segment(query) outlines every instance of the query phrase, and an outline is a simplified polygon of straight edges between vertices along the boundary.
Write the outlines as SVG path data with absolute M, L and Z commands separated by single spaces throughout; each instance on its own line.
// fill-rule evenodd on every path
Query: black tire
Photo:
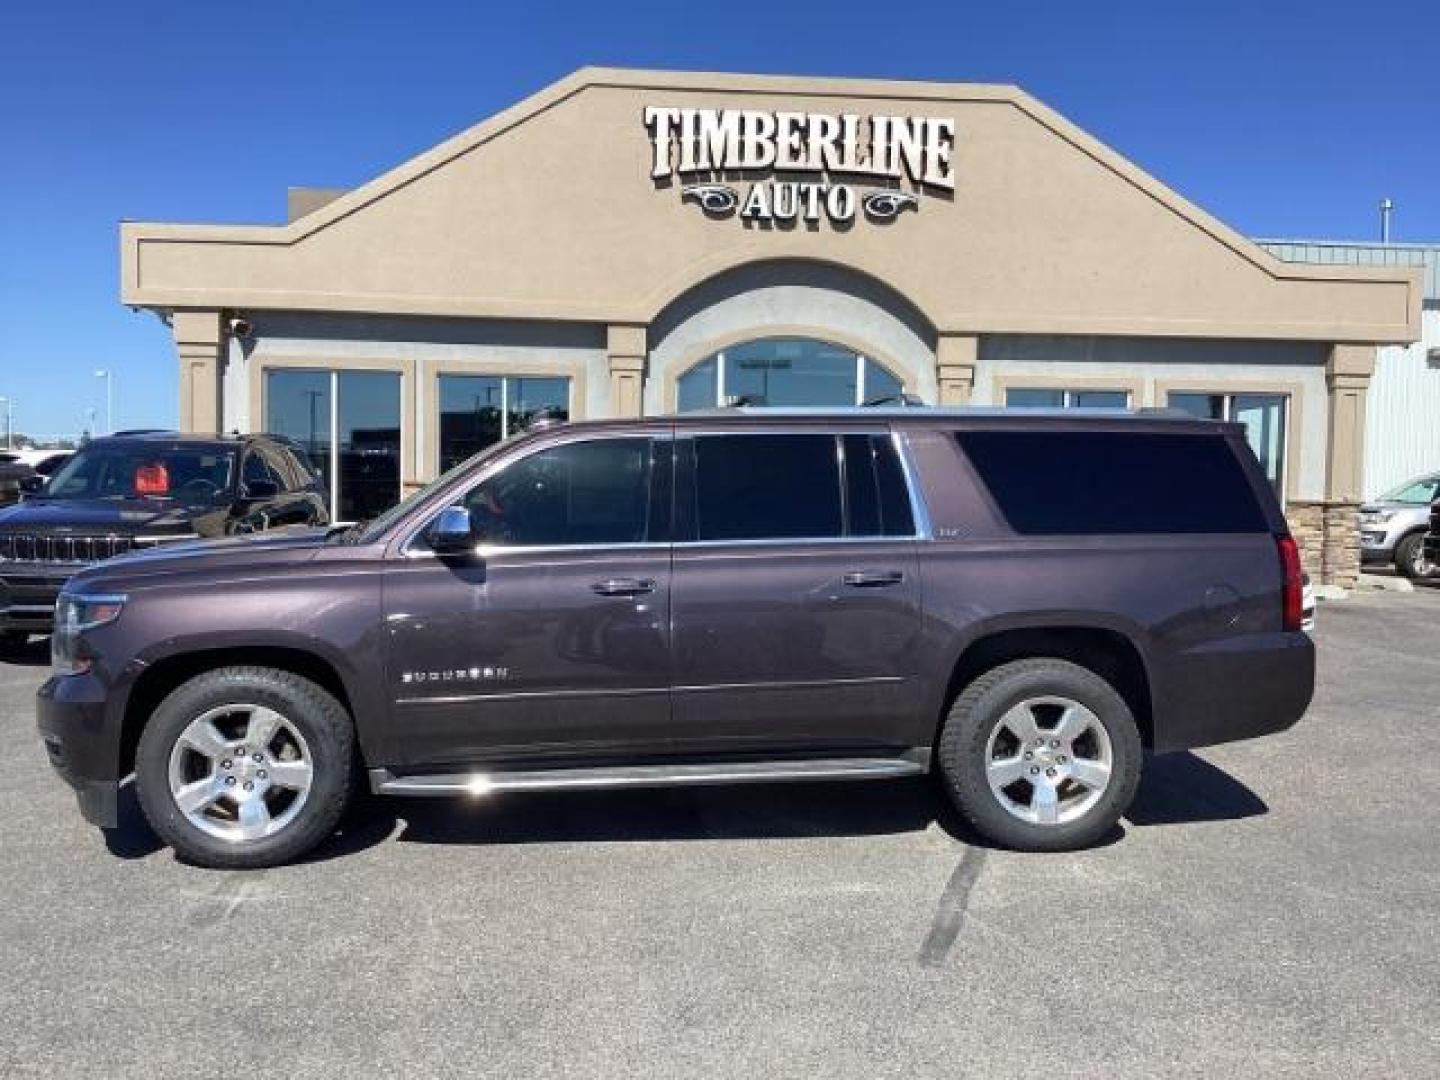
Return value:
M 1428 581 L 1440 576 L 1440 568 L 1430 563 L 1425 559 L 1423 550 L 1424 534 L 1416 532 L 1403 537 L 1396 546 L 1394 556 L 1394 564 L 1397 571 L 1403 576 L 1412 581 Z
M 1138 787 L 1143 758 L 1141 739 L 1132 712 L 1121 695 L 1103 678 L 1081 665 L 1053 658 L 1030 658 L 1006 663 L 979 676 L 958 695 L 949 711 L 937 747 L 938 762 L 947 792 L 967 822 L 985 839 L 1003 847 L 1025 851 L 1068 851 L 1092 845 L 1106 837 L 1132 802 Z M 1027 699 L 1048 696 L 1067 698 L 1088 708 L 1103 727 L 1110 743 L 1111 762 L 1109 779 L 1098 799 L 1075 820 L 1046 824 L 1022 820 L 1005 807 L 986 779 L 987 750 L 992 732 L 1006 712 Z
M 284 864 L 300 858 L 333 833 L 344 811 L 353 786 L 354 731 L 352 719 L 339 701 L 315 683 L 289 672 L 263 667 L 241 666 L 212 670 L 192 678 L 168 695 L 148 720 L 138 744 L 135 770 L 137 794 L 142 810 L 155 832 L 184 862 L 219 869 L 254 869 Z M 208 711 L 224 705 L 256 705 L 275 710 L 304 737 L 312 761 L 311 780 L 306 800 L 294 818 L 272 835 L 257 839 L 231 840 L 210 835 L 189 820 L 176 803 L 169 782 L 170 754 L 190 722 Z

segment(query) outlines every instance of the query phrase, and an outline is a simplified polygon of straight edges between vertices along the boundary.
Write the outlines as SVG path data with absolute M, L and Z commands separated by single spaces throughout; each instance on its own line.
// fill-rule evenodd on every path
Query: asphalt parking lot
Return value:
M 1315 706 L 1300 727 L 1272 739 L 1154 760 L 1123 836 L 1080 855 L 1020 855 L 971 846 L 925 782 L 529 797 L 469 804 L 368 800 L 340 836 L 308 864 L 247 875 L 191 870 L 157 848 L 130 801 L 125 826 L 109 837 L 82 824 L 69 793 L 50 773 L 33 727 L 31 696 L 45 675 L 43 642 L 0 670 L 0 964 L 0 1075 L 9 1076 L 775 1076 L 1434 1076 L 1440 1073 L 1434 1018 L 1440 979 L 1440 588 L 1409 595 L 1363 594 L 1320 608 L 1321 679 Z

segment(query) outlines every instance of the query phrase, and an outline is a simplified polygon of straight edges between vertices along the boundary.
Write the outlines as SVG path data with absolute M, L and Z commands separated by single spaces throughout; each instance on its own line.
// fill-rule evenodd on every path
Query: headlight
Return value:
M 81 649 L 81 636 L 84 632 L 114 621 L 119 617 L 126 602 L 126 597 L 121 595 L 70 594 L 62 592 L 56 603 L 54 625 L 51 639 L 52 671 L 59 675 L 79 674 L 89 670 L 92 661 Z
M 1377 525 L 1382 525 L 1387 523 L 1394 517 L 1396 512 L 1388 511 L 1374 511 L 1365 513 L 1360 515 L 1362 524 Z

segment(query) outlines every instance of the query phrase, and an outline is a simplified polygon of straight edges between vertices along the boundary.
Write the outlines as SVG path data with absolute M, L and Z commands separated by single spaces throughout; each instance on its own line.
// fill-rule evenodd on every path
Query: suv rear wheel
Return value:
M 1053 851 L 1084 847 L 1102 839 L 1128 807 L 1137 791 L 1143 753 L 1137 726 L 1126 702 L 1110 684 L 1087 668 L 1059 659 L 1035 658 L 1006 663 L 987 672 L 965 688 L 952 705 L 939 741 L 938 757 L 947 790 L 964 817 L 985 839 L 1016 850 Z
M 1424 551 L 1424 534 L 1416 532 L 1406 536 L 1398 543 L 1395 549 L 1394 561 L 1396 569 L 1404 576 L 1413 581 L 1431 580 L 1440 575 L 1440 567 L 1428 560 Z
M 156 710 L 141 735 L 136 757 L 136 784 L 140 804 L 153 829 L 185 861 L 206 867 L 239 869 L 272 866 L 299 858 L 335 830 L 351 789 L 354 728 L 345 708 L 320 686 L 290 672 L 262 667 L 229 667 L 198 675 L 174 690 Z

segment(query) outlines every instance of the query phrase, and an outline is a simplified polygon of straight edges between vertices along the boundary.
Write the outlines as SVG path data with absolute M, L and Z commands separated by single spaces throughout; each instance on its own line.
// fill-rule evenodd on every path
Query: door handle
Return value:
M 885 587 L 900 584 L 904 579 L 904 574 L 899 571 L 861 571 L 846 573 L 841 580 L 847 586 L 859 588 L 868 588 Z
M 649 593 L 654 591 L 656 584 L 654 580 L 630 578 L 613 578 L 595 582 L 591 587 L 593 592 L 601 596 L 618 597 L 640 595 Z

